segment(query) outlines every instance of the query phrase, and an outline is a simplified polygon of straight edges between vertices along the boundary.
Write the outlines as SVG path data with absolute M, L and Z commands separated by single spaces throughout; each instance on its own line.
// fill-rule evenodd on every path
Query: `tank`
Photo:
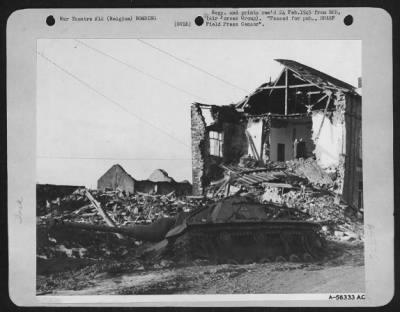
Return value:
M 170 258 L 178 263 L 189 264 L 196 260 L 203 260 L 209 263 L 230 263 L 235 264 L 242 263 L 288 261 L 299 262 L 303 261 L 308 262 L 324 258 L 325 249 L 325 240 L 320 234 L 320 225 L 312 222 L 303 221 L 308 215 L 296 209 L 270 203 L 266 204 L 259 203 L 251 196 L 234 195 L 189 212 L 182 212 L 175 218 L 162 218 L 149 225 L 137 225 L 126 227 L 113 227 L 67 222 L 58 222 L 56 227 L 60 226 L 78 228 L 97 231 L 113 232 L 131 236 L 139 240 L 157 243 L 162 242 L 163 249 L 160 256 Z
M 320 224 L 304 221 L 305 214 L 299 210 L 273 204 L 261 204 L 257 202 L 250 196 L 231 196 L 205 207 L 197 209 L 184 216 L 179 216 L 173 228 L 165 235 L 168 241 L 169 255 L 178 262 L 189 263 L 197 259 L 202 259 L 212 263 L 230 263 L 235 264 L 242 263 L 288 261 L 298 262 L 303 261 L 309 262 L 323 258 L 325 251 L 325 240 L 320 234 Z

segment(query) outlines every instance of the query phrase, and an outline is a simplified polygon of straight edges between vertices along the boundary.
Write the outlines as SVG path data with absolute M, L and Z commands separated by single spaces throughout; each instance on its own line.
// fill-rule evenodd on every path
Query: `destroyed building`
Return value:
M 141 193 L 166 194 L 173 192 L 178 196 L 191 194 L 192 190 L 191 184 L 186 181 L 181 182 L 177 182 L 172 178 L 162 169 L 158 169 L 153 172 L 147 180 L 136 180 L 124 170 L 121 165 L 117 164 L 111 167 L 107 172 L 98 179 L 97 189 L 102 190 L 115 190 L 119 189 L 131 194 L 139 192 Z
M 223 178 L 226 168 L 233 168 L 239 166 L 245 157 L 253 159 L 253 171 L 265 169 L 268 164 L 296 159 L 314 159 L 321 169 L 335 177 L 335 191 L 346 202 L 354 207 L 362 208 L 362 166 L 361 143 L 361 96 L 353 86 L 310 67 L 291 60 L 276 59 L 283 66 L 283 70 L 276 80 L 262 85 L 238 103 L 223 106 L 197 103 L 191 105 L 192 163 L 193 194 L 197 195 L 204 194 L 208 186 L 219 179 Z M 253 177 L 262 182 L 262 177 Z
M 97 188 L 100 190 L 115 190 L 118 188 L 128 193 L 133 194 L 135 191 L 135 179 L 125 171 L 123 167 L 119 164 L 115 164 L 105 173 L 98 179 Z

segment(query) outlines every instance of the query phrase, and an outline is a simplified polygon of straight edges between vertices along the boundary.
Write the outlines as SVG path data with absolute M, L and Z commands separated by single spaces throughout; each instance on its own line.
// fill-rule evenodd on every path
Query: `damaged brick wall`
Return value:
M 247 151 L 247 141 L 245 133 L 247 121 L 241 119 L 242 116 L 232 106 L 208 106 L 202 107 L 203 104 L 194 103 L 191 108 L 192 161 L 192 169 L 193 195 L 200 195 L 204 193 L 204 189 L 211 181 L 219 179 L 223 177 L 223 170 L 219 165 L 223 163 L 228 164 L 238 164 L 241 156 L 246 155 Z M 216 131 L 223 134 L 222 153 L 222 157 L 210 155 L 210 142 L 209 131 Z M 207 112 L 207 118 L 203 115 Z
M 362 155 L 361 146 L 362 148 L 361 140 L 362 136 L 361 117 L 361 97 L 349 94 L 344 97 L 345 105 L 345 111 L 346 141 L 346 153 L 344 169 L 343 194 L 343 199 L 348 203 L 355 207 L 361 208 L 363 204 L 362 193 Z
M 205 169 L 205 155 L 206 133 L 206 124 L 200 108 L 199 104 L 192 104 L 191 109 L 191 136 L 192 140 L 191 144 L 192 152 L 192 183 L 193 195 L 199 195 L 203 194 L 204 187 L 203 182 L 203 177 Z
M 335 94 L 335 111 L 327 113 L 323 124 L 324 113 L 320 111 L 312 114 L 313 128 L 313 139 L 316 146 L 314 152 L 318 163 L 321 167 L 326 169 L 335 170 L 337 177 L 335 182 L 338 194 L 340 194 L 344 201 L 355 207 L 362 208 L 362 168 L 361 145 L 361 97 L 353 94 L 344 94 L 339 92 Z

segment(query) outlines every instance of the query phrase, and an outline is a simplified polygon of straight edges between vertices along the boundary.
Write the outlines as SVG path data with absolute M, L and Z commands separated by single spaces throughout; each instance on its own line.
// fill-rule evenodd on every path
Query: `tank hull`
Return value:
M 197 259 L 204 260 L 210 263 L 234 263 L 272 262 L 281 261 L 308 262 L 323 258 L 325 245 L 324 239 L 318 234 L 319 225 L 314 223 L 294 221 L 269 221 L 265 222 L 242 222 L 214 224 L 189 224 L 183 233 L 174 237 L 168 237 L 171 255 L 175 261 L 189 264 Z

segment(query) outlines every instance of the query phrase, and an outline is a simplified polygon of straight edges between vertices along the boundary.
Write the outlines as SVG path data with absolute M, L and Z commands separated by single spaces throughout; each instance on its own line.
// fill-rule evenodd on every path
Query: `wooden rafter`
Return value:
M 309 83 L 305 84 L 291 85 L 288 85 L 288 88 L 292 89 L 295 88 L 315 87 L 315 85 L 310 83 Z M 286 88 L 286 85 L 281 85 L 283 86 L 270 86 L 259 88 L 259 90 L 265 90 L 282 89 Z
M 306 78 L 302 78 L 303 80 L 308 82 L 312 85 L 321 89 L 322 88 L 318 85 L 314 83 L 308 79 Z M 300 74 L 292 69 L 287 69 L 293 72 L 293 74 L 297 74 L 295 75 L 301 76 Z
M 276 87 L 276 85 L 282 76 L 285 70 L 286 69 L 283 69 L 280 74 L 279 76 L 275 81 L 273 87 Z M 272 88 L 269 95 L 271 95 L 274 89 L 275 88 Z
M 288 69 L 286 66 L 285 71 L 285 115 L 287 115 L 288 109 L 288 78 L 289 72 L 288 74 Z
M 307 81 L 299 75 L 297 75 L 297 74 L 293 72 L 293 76 L 300 80 L 305 81 Z

